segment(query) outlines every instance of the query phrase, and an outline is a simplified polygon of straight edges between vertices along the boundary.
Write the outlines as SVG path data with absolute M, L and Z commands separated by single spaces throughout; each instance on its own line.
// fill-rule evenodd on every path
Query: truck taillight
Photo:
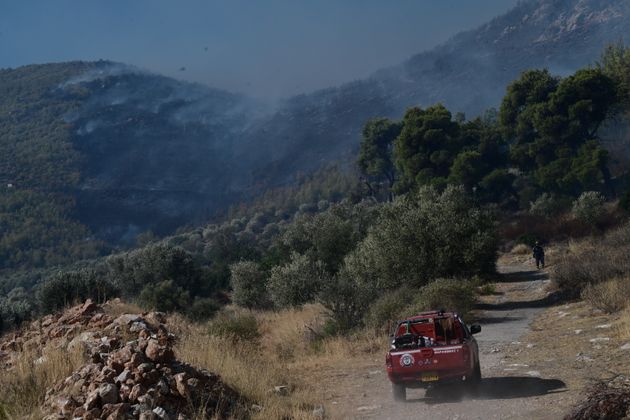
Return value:
M 388 353 L 386 356 L 386 367 L 391 368 L 392 366 L 392 359 L 391 354 Z

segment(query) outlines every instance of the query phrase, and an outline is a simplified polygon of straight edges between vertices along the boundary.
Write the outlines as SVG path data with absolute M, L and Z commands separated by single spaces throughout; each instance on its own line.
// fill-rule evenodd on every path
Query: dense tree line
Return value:
M 240 305 L 254 308 L 298 306 L 308 302 L 319 302 L 329 309 L 336 329 L 346 330 L 363 324 L 371 306 L 384 294 L 402 288 L 417 290 L 440 278 L 470 278 L 494 273 L 497 248 L 495 228 L 491 212 L 478 206 L 462 187 L 449 186 L 442 192 L 430 185 L 383 204 L 368 199 L 355 204 L 347 202 L 335 205 L 323 212 L 297 217 L 275 241 L 285 257 L 269 270 L 255 260 L 241 261 L 231 266 L 235 302 Z
M 520 204 L 524 209 L 542 193 L 575 198 L 585 191 L 596 190 L 612 198 L 617 194 L 609 166 L 610 158 L 598 134 L 604 122 L 628 109 L 628 75 L 630 71 L 630 49 L 615 44 L 606 50 L 598 66 L 581 70 L 565 78 L 555 77 L 546 70 L 529 70 L 509 85 L 498 112 L 489 112 L 484 116 L 467 122 L 460 114 L 455 117 L 442 104 L 425 108 L 415 107 L 408 110 L 401 121 L 374 119 L 365 124 L 358 162 L 358 166 L 369 183 L 384 188 L 386 194 L 401 194 L 423 186 L 432 185 L 442 189 L 447 184 L 461 185 L 483 202 L 492 202 L 515 209 Z
M 330 175 L 321 181 L 315 179 L 307 180 L 299 187 L 284 188 L 268 194 L 253 202 L 249 208 L 244 206 L 233 210 L 235 216 L 226 221 L 190 230 L 161 240 L 150 234 L 143 235 L 138 249 L 63 266 L 19 271 L 6 271 L 0 275 L 0 314 L 4 328 L 11 328 L 32 316 L 60 309 L 69 304 L 89 298 L 99 302 L 117 296 L 137 302 L 147 309 L 182 312 L 194 319 L 205 319 L 230 300 L 227 295 L 232 287 L 230 266 L 240 261 L 255 261 L 255 266 L 268 275 L 273 267 L 290 260 L 296 248 L 303 252 L 306 243 L 318 243 L 312 247 L 321 255 L 333 255 L 337 249 L 325 246 L 322 236 L 327 230 L 312 224 L 311 217 L 335 207 L 335 223 L 349 223 L 341 209 L 324 198 L 335 200 L 354 195 L 356 184 L 351 175 L 333 168 Z M 298 206 L 288 190 L 305 200 Z M 342 207 L 350 212 L 354 202 L 346 200 Z M 301 238 L 301 231 L 312 232 L 310 238 Z M 75 259 L 82 260 L 84 256 L 76 254 Z M 317 222 L 323 221 L 325 217 L 317 217 Z M 317 228 L 323 233 L 312 233 Z

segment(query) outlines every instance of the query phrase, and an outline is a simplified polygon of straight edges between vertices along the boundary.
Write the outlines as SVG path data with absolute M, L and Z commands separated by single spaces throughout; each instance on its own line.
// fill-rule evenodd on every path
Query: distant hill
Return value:
M 77 62 L 28 66 L 0 72 L 0 233 L 0 268 L 27 265 L 48 265 L 93 255 L 96 251 L 94 234 L 110 243 L 131 242 L 138 232 L 150 229 L 158 233 L 167 233 L 186 223 L 195 223 L 234 201 L 233 185 L 243 171 L 234 155 L 235 141 L 256 113 L 257 105 L 244 97 L 143 72 L 128 66 L 102 61 L 94 63 Z
M 319 165 L 325 160 L 346 158 L 358 148 L 362 124 L 370 117 L 377 116 L 400 118 L 406 108 L 416 105 L 426 106 L 441 102 L 454 112 L 463 112 L 469 117 L 474 117 L 489 108 L 498 106 L 508 83 L 517 78 L 522 71 L 532 68 L 548 68 L 555 74 L 566 75 L 597 60 L 606 44 L 628 38 L 630 31 L 630 2 L 626 0 L 530 0 L 521 2 L 509 12 L 474 30 L 458 34 L 446 43 L 431 50 L 414 56 L 402 64 L 378 72 L 367 79 L 293 98 L 287 101 L 275 115 L 250 131 L 250 142 L 264 145 L 272 164 L 261 169 L 256 178 L 282 179 L 285 174 Z

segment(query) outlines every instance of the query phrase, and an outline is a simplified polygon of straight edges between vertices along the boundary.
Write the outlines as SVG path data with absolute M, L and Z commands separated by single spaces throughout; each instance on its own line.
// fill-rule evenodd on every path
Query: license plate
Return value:
M 426 374 L 422 374 L 421 379 L 422 382 L 427 382 L 438 381 L 439 379 L 438 374 L 428 373 Z

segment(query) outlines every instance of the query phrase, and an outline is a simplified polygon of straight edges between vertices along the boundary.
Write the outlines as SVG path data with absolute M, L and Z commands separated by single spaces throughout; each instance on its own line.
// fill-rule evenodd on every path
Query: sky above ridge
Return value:
M 161 74 L 260 97 L 278 98 L 324 88 L 365 77 L 379 69 L 400 63 L 412 55 L 438 45 L 460 31 L 471 29 L 512 8 L 516 0 L 222 0 L 4 0 L 0 4 L 0 68 L 59 61 L 104 59 L 127 63 Z

